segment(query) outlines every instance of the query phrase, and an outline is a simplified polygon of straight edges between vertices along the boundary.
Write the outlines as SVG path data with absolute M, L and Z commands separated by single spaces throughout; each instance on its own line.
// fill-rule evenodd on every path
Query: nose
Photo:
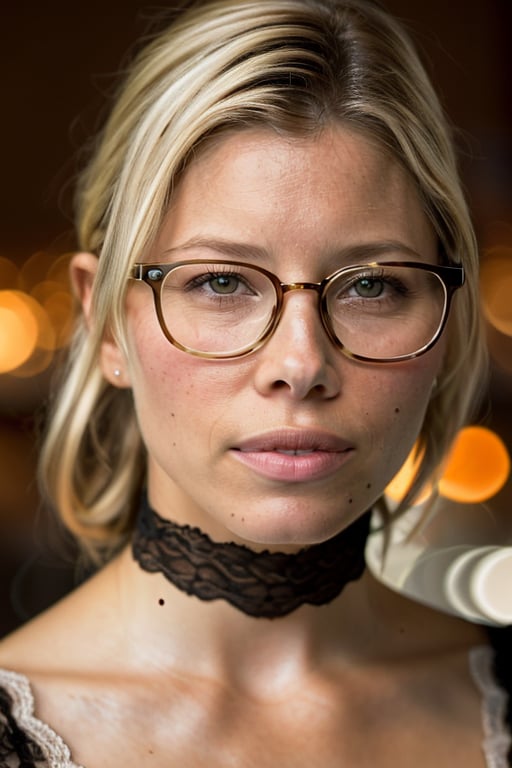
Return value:
M 329 339 L 322 323 L 318 309 L 318 296 L 314 291 L 301 291 L 285 293 L 283 313 L 274 334 L 256 354 L 258 363 L 255 380 L 256 387 L 260 393 L 266 396 L 277 391 L 284 393 L 297 400 L 315 399 L 331 399 L 339 394 L 341 386 L 339 369 L 342 356 Z

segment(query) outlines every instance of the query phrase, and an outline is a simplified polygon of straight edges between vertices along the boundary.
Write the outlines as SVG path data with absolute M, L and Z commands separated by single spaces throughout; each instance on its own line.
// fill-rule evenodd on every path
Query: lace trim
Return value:
M 482 697 L 481 713 L 484 736 L 482 743 L 482 747 L 488 768 L 509 768 L 507 755 L 512 743 L 512 737 L 506 726 L 505 717 L 508 695 L 497 683 L 494 677 L 494 650 L 489 646 L 478 646 L 469 651 L 469 665 L 472 678 Z M 42 752 L 48 768 L 84 768 L 71 760 L 71 753 L 64 741 L 52 728 L 34 716 L 34 699 L 29 681 L 24 675 L 10 671 L 0 669 L 0 685 L 10 696 L 12 703 L 12 716 L 17 724 Z M 2 766 L 14 766 L 7 754 L 8 762 Z M 31 765 L 24 761 L 18 765 Z
M 497 683 L 494 676 L 494 650 L 489 646 L 480 646 L 472 649 L 469 654 L 469 664 L 472 677 L 482 697 L 482 720 L 484 736 L 482 746 L 488 768 L 509 768 L 508 753 L 512 743 L 512 738 L 507 728 L 505 719 L 508 699 L 508 695 Z
M 34 699 L 30 683 L 24 675 L 10 671 L 0 669 L 0 686 L 9 694 L 12 704 L 12 716 L 16 723 L 39 748 L 46 762 L 42 765 L 48 768 L 84 768 L 71 760 L 71 752 L 61 737 L 49 726 L 34 716 Z M 28 765 L 24 760 L 19 766 Z
M 370 524 L 370 511 L 365 514 L 336 536 L 325 542 L 301 550 L 295 554 L 255 552 L 247 547 L 230 542 L 222 543 L 214 542 L 197 528 L 178 524 L 163 518 L 149 506 L 147 499 L 143 495 L 132 543 L 132 554 L 142 569 L 151 573 L 159 572 L 179 589 L 204 601 L 223 599 L 249 616 L 272 619 L 284 616 L 305 604 L 324 605 L 337 597 L 349 582 L 360 578 L 365 568 L 364 551 Z

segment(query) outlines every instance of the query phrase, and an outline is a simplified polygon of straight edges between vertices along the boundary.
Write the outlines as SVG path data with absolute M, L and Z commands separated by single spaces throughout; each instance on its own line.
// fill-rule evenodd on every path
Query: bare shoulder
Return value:
M 108 624 L 109 618 L 107 609 L 109 593 L 115 589 L 114 576 L 112 566 L 107 566 L 65 597 L 45 611 L 0 641 L 0 667 L 27 675 L 31 677 L 40 673 L 49 674 L 69 669 L 75 669 L 91 658 L 91 647 L 101 651 L 99 627 Z M 95 641 L 91 646 L 91 640 L 94 636 Z
M 145 663 L 138 672 L 125 661 L 136 652 L 115 609 L 118 586 L 114 562 L 61 602 L 0 643 L 0 666 L 25 674 L 29 678 L 35 697 L 37 716 L 63 738 L 79 765 L 96 768 L 100 754 L 102 768 L 152 765 L 156 768 L 170 765 L 253 766 L 253 755 L 259 755 L 259 768 L 269 768 L 279 763 L 285 768 L 350 765 L 366 768 L 378 762 L 382 768 L 410 765 L 440 768 L 461 765 L 470 768 L 481 768 L 480 698 L 468 674 L 467 647 L 475 638 L 466 628 L 438 618 L 419 606 L 407 606 L 413 617 L 405 624 L 405 609 L 390 596 L 385 612 L 407 629 L 390 642 L 391 653 L 374 661 L 332 658 L 315 670 L 308 669 L 268 696 L 257 697 L 240 685 L 202 675 L 196 665 L 194 674 L 171 661 L 166 667 Z M 429 627 L 441 643 L 435 652 L 420 639 Z M 249 658 L 250 663 L 268 667 L 268 655 Z M 412 628 L 419 624 L 423 631 L 414 634 Z M 458 632 L 456 644 L 450 639 Z

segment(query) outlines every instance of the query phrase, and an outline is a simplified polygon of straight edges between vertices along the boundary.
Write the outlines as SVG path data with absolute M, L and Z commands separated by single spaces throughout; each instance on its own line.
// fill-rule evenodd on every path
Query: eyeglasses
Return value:
M 135 264 L 129 277 L 149 284 L 153 292 L 156 311 L 163 333 L 174 346 L 192 355 L 214 359 L 243 357 L 260 348 L 273 334 L 283 313 L 285 294 L 297 290 L 317 291 L 319 315 L 326 333 L 334 345 L 349 358 L 376 363 L 386 363 L 414 358 L 428 351 L 439 338 L 446 322 L 453 293 L 465 283 L 463 267 L 392 261 L 351 266 L 338 270 L 319 282 L 282 283 L 276 275 L 258 266 L 236 261 L 225 260 L 207 261 L 191 260 L 168 264 Z

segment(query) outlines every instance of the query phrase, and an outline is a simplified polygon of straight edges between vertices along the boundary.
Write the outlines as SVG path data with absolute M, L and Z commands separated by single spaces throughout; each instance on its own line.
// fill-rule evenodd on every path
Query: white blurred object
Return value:
M 386 533 L 380 529 L 381 520 L 375 512 L 372 522 L 372 532 L 367 542 L 366 557 L 368 568 L 377 579 L 389 588 L 426 605 L 473 622 L 494 626 L 512 625 L 512 546 L 502 546 L 477 542 L 458 544 L 429 541 L 428 536 L 412 534 L 423 514 L 423 509 L 419 506 L 411 509 L 392 525 L 386 550 Z

